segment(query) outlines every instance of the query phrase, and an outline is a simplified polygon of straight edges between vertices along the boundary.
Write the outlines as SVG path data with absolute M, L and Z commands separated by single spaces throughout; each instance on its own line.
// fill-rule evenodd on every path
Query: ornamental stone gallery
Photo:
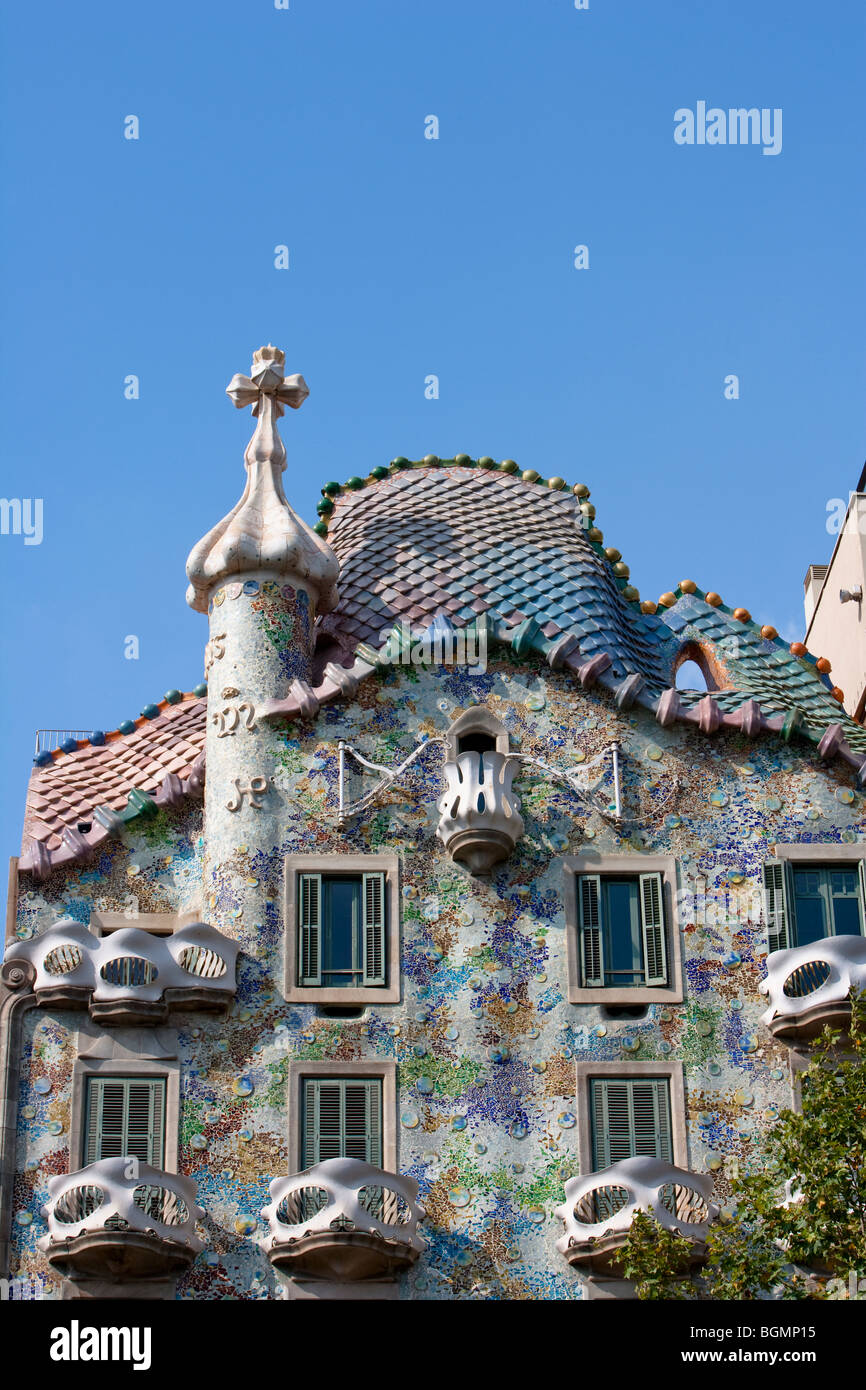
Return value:
M 695 112 L 688 108 L 678 108 L 674 114 L 674 141 L 679 145 L 761 145 L 763 155 L 778 155 L 782 149 L 782 108 L 732 108 L 727 110 L 715 107 L 708 108 L 706 101 L 697 101 Z
M 635 1297 L 620 1261 L 634 1211 L 646 1207 L 702 1261 L 709 1224 L 730 1213 L 735 1175 L 755 1164 L 779 1110 L 797 1104 L 797 1077 L 810 1036 L 850 1019 L 849 988 L 866 986 L 866 729 L 847 715 L 828 660 L 687 578 L 654 601 L 641 596 L 622 554 L 603 533 L 587 484 L 485 455 L 401 457 L 322 483 L 317 520 L 297 516 L 279 419 L 308 396 L 302 376 L 285 376 L 283 351 L 268 344 L 227 388 L 236 406 L 254 408 L 240 499 L 212 496 L 217 469 L 204 467 L 186 600 L 201 617 L 205 679 L 188 691 L 172 687 L 111 730 L 40 730 L 26 797 L 23 843 L 11 866 L 7 942 L 0 980 L 1 1274 L 54 1299 L 586 1300 Z M 146 1356 L 147 1348 L 85 1329 L 57 1340 L 56 1357 Z M 658 546 L 671 548 L 659 514 Z

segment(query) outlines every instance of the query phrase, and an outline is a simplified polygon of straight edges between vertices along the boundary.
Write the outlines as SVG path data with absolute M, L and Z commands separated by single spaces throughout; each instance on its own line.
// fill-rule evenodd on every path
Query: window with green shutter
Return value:
M 307 1078 L 302 1079 L 302 1161 L 305 1169 L 331 1158 L 348 1157 L 360 1159 L 376 1167 L 382 1167 L 382 1083 L 380 1078 Z
M 624 1159 L 640 1156 L 654 1157 L 673 1162 L 673 1148 L 671 1122 L 670 1083 L 668 1077 L 615 1078 L 590 1078 L 590 1102 L 592 1134 L 593 1168 L 598 1171 Z
M 299 960 L 299 982 L 301 986 L 328 988 L 341 987 L 373 987 L 386 985 L 386 894 L 385 873 L 365 872 L 357 874 L 300 873 L 298 882 Z
M 804 863 L 770 859 L 764 866 L 765 913 L 768 932 L 768 948 L 770 952 L 810 944 L 834 935 L 862 935 L 864 930 L 864 905 L 866 898 L 863 860 L 853 863 Z
M 84 1163 L 89 1164 L 103 1158 L 132 1156 L 156 1168 L 164 1167 L 164 1148 L 166 1081 L 164 1077 L 115 1077 L 89 1076 L 87 1080 Z
M 637 875 L 580 875 L 577 882 L 582 982 L 584 987 L 612 987 L 665 986 L 668 980 L 667 953 L 663 905 L 664 901 L 662 874 L 656 872 Z

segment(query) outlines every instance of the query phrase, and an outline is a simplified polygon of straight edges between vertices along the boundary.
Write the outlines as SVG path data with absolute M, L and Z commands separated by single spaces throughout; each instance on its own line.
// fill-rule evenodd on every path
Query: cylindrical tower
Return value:
M 281 476 L 287 455 L 276 424 L 286 404 L 297 409 L 309 393 L 302 376 L 284 377 L 284 353 L 269 345 L 255 352 L 250 377 L 236 375 L 226 389 L 238 408 L 250 404 L 258 425 L 244 455 L 248 478 L 241 501 L 195 547 L 187 560 L 188 601 L 195 610 L 208 613 L 210 628 L 205 657 L 208 697 L 205 787 L 203 912 L 209 921 L 258 956 L 277 943 L 279 869 L 275 854 L 286 818 L 275 753 L 280 735 L 255 719 L 261 701 L 288 697 L 295 681 L 309 680 L 315 617 L 332 609 L 336 602 L 337 561 L 329 546 L 293 512 L 284 494 Z

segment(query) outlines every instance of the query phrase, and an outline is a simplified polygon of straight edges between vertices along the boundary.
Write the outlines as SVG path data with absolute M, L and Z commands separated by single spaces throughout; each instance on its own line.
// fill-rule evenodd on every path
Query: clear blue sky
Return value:
M 590 485 L 607 543 L 619 546 L 643 595 L 653 598 L 687 576 L 794 637 L 802 634 L 802 579 L 809 562 L 829 559 L 826 502 L 855 488 L 864 459 L 864 174 L 866 9 L 858 0 L 594 1 L 581 13 L 570 0 L 297 0 L 281 11 L 269 0 L 146 0 L 145 4 L 43 2 L 6 7 L 2 46 L 3 496 L 44 499 L 43 543 L 0 535 L 4 635 L 2 852 L 16 853 L 34 732 L 40 726 L 113 728 L 174 685 L 189 690 L 201 677 L 207 622 L 184 605 L 186 553 L 241 495 L 249 412 L 235 412 L 223 389 L 260 343 L 274 341 L 311 386 L 309 402 L 284 422 L 289 498 L 312 521 L 320 486 L 403 455 L 485 453 Z M 676 145 L 673 112 L 698 104 L 783 109 L 783 150 Z M 589 270 L 573 269 L 574 245 L 589 246 Z M 123 399 L 126 375 L 140 377 L 140 400 Z M 140 140 L 123 139 L 124 117 L 139 117 Z M 127 634 L 139 636 L 140 660 L 123 659 Z M 740 400 L 724 399 L 724 378 L 739 375 Z M 289 245 L 290 270 L 274 269 L 276 245 Z M 440 120 L 439 141 L 423 138 L 426 115 Z M 440 399 L 424 399 L 427 375 L 440 377 Z

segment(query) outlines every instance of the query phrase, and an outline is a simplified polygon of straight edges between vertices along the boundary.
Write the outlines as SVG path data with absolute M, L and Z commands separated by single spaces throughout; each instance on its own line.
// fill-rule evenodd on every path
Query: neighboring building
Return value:
M 190 604 L 209 618 L 204 685 L 145 706 L 139 718 L 40 750 L 29 786 L 23 852 L 13 863 L 1 1008 L 3 1274 L 63 1297 L 539 1299 L 627 1296 L 615 1258 L 637 1201 L 701 1242 L 738 1166 L 749 1163 L 779 1108 L 789 1105 L 803 1041 L 826 1019 L 844 1019 L 849 981 L 864 980 L 864 730 L 846 717 L 814 658 L 687 580 L 657 603 L 641 602 L 618 551 L 604 545 L 587 489 L 486 458 L 402 460 L 325 488 L 314 531 L 285 502 L 277 417 L 307 395 L 301 378 L 283 379 L 283 353 L 266 347 L 228 391 L 257 415 L 244 497 L 189 556 Z M 699 665 L 707 690 L 676 688 L 685 661 Z
M 832 667 L 834 680 L 844 693 L 844 708 L 858 722 L 863 724 L 866 713 L 866 624 L 864 620 L 864 591 L 866 587 L 866 467 L 855 492 L 851 494 L 829 565 L 810 565 L 804 583 L 804 603 L 807 628 L 805 642 L 811 649 L 824 653 Z

